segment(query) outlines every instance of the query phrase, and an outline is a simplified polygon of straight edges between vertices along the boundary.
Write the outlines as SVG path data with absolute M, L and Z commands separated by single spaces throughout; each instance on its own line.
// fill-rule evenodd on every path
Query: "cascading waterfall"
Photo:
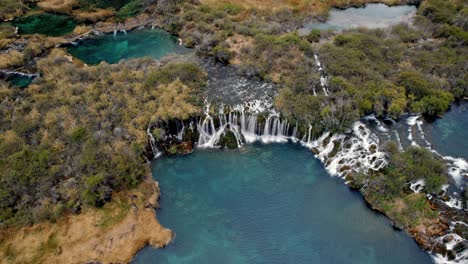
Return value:
M 162 153 L 158 150 L 156 145 L 156 141 L 154 137 L 151 132 L 151 126 L 149 125 L 147 129 L 147 134 L 149 138 L 149 141 L 150 145 L 153 155 L 154 158 L 156 158 L 162 155 Z
M 416 123 L 419 116 L 411 116 L 407 118 L 408 130 L 408 139 L 411 143 L 412 145 L 416 146 L 418 145 L 414 139 L 413 141 L 413 128 Z
M 351 133 L 343 134 L 336 134 L 324 133 L 318 138 L 314 138 L 313 129 L 313 124 L 307 124 L 308 128 L 302 133 L 298 132 L 298 123 L 295 123 L 294 127 L 271 108 L 271 104 L 256 102 L 252 102 L 241 105 L 236 105 L 228 110 L 223 106 L 219 107 L 218 113 L 210 113 L 210 104 L 206 103 L 205 116 L 195 122 L 190 122 L 187 130 L 183 123 L 176 123 L 177 129 L 177 139 L 181 140 L 186 130 L 195 131 L 195 125 L 199 135 L 197 145 L 201 148 L 213 148 L 217 146 L 223 136 L 230 132 L 234 135 L 237 145 L 258 141 L 267 143 L 274 142 L 298 141 L 303 145 L 312 150 L 317 158 L 322 161 L 326 169 L 331 175 L 344 178 L 353 173 L 366 173 L 383 169 L 388 163 L 385 153 L 381 149 L 380 140 L 390 139 L 390 128 L 381 123 L 375 116 L 369 116 L 353 124 Z M 423 121 L 419 120 L 419 116 L 410 116 L 406 122 L 408 129 L 408 138 L 412 145 L 421 146 L 416 142 L 421 140 L 427 148 L 447 162 L 449 169 L 449 173 L 453 178 L 458 186 L 460 186 L 463 175 L 468 175 L 468 164 L 464 159 L 444 156 L 435 151 L 425 137 L 422 127 Z M 421 192 L 426 182 L 420 180 L 408 183 L 409 188 L 415 192 Z M 450 201 L 444 202 L 449 206 L 458 209 L 463 209 L 459 200 L 451 196 Z M 150 144 L 156 157 L 160 155 L 155 145 L 154 139 L 148 127 L 147 133 L 150 139 Z M 466 259 L 468 251 L 464 250 L 456 255 L 456 259 Z M 400 149 L 403 150 L 403 146 L 397 131 L 394 130 Z M 376 131 L 371 130 L 374 126 L 365 125 L 367 121 L 376 122 Z M 449 233 L 457 238 L 455 244 L 464 242 L 455 234 Z M 441 256 L 434 256 L 436 260 L 447 260 Z M 451 243 L 445 243 L 447 249 L 451 249 Z M 382 133 L 386 136 L 379 138 Z M 442 241 L 447 235 L 441 237 Z
M 407 127 L 407 137 L 411 145 L 417 147 L 423 147 L 427 149 L 440 159 L 446 163 L 448 170 L 448 174 L 453 178 L 454 185 L 446 185 L 443 187 L 444 195 L 448 195 L 448 200 L 443 202 L 448 206 L 457 210 L 466 210 L 460 197 L 460 193 L 463 191 L 463 178 L 468 176 L 468 162 L 464 159 L 459 157 L 445 156 L 434 149 L 431 143 L 426 137 L 423 127 L 424 120 L 419 115 L 409 115 L 405 123 Z M 448 233 L 434 240 L 434 244 L 440 243 L 444 244 L 446 249 L 454 251 L 454 260 L 450 260 L 443 256 L 437 254 L 433 256 L 436 263 L 464 263 L 468 258 L 468 251 L 466 248 L 459 251 L 454 250 L 455 246 L 458 246 L 468 242 L 453 231 L 456 224 L 468 226 L 467 223 L 460 221 L 451 221 L 449 224 L 450 228 Z M 408 183 L 410 189 L 414 192 L 419 193 L 425 186 L 425 181 L 421 179 Z M 395 128 L 394 132 L 400 148 L 402 150 L 404 149 L 398 132 Z M 430 201 L 434 198 L 432 195 L 428 194 L 427 197 Z M 379 128 L 376 129 L 381 132 Z
M 351 170 L 358 172 L 368 172 L 368 170 L 381 170 L 387 163 L 384 152 L 379 150 L 379 139 L 361 122 L 356 122 L 353 127 L 353 131 L 352 135 L 347 135 L 341 134 L 332 136 L 328 133 L 323 134 L 319 139 L 314 139 L 313 129 L 313 125 L 309 123 L 307 131 L 302 135 L 298 135 L 298 124 L 296 123 L 293 128 L 287 119 L 282 119 L 279 114 L 272 110 L 268 111 L 265 119 L 260 113 L 265 113 L 265 108 L 260 112 L 252 110 L 251 104 L 242 105 L 238 105 L 232 108 L 233 109 L 226 114 L 224 106 L 220 107 L 218 114 L 219 125 L 215 127 L 215 118 L 209 113 L 210 105 L 206 104 L 205 117 L 197 126 L 199 132 L 198 147 L 203 148 L 214 148 L 227 131 L 231 131 L 234 135 L 239 147 L 244 143 L 251 143 L 257 141 L 265 143 L 275 142 L 300 141 L 304 146 L 316 150 L 316 156 L 326 164 L 326 168 L 332 175 L 339 176 L 344 176 Z M 301 141 L 296 137 L 303 136 Z
M 221 106 L 218 117 L 220 124 L 217 129 L 214 124 L 214 119 L 206 110 L 204 119 L 197 127 L 199 132 L 198 147 L 215 147 L 221 138 L 227 131 L 231 131 L 234 134 L 239 146 L 244 143 L 251 143 L 257 141 L 261 141 L 265 143 L 272 142 L 285 142 L 292 138 L 297 132 L 297 124 L 295 127 L 291 135 L 290 132 L 290 123 L 285 119 L 281 119 L 279 114 L 273 112 L 268 115 L 263 126 L 258 122 L 259 115 L 255 113 L 251 113 L 246 111 L 245 107 L 236 106 L 233 111 L 226 114 L 224 112 L 224 108 Z
M 327 89 L 328 79 L 326 73 L 324 70 L 320 61 L 317 54 L 314 54 L 314 58 L 320 74 L 320 84 L 325 95 L 326 96 L 330 95 L 329 94 L 328 87 Z M 316 95 L 315 88 L 314 90 L 314 95 Z
M 183 137 L 183 133 L 185 132 L 185 126 L 183 122 L 179 120 L 176 120 L 177 131 L 178 131 L 176 138 L 181 141 L 182 141 Z

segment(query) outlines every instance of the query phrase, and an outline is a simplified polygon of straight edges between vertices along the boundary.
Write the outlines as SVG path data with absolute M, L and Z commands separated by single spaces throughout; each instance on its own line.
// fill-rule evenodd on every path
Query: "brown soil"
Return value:
M 2 239 L 0 246 L 0 263 L 87 263 L 91 261 L 103 263 L 128 263 L 138 251 L 147 245 L 158 247 L 163 247 L 169 243 L 173 236 L 172 231 L 161 226 L 156 218 L 154 208 L 158 206 L 159 190 L 157 183 L 152 181 L 142 183 L 138 189 L 124 194 L 118 194 L 114 200 L 101 209 L 89 209 L 77 215 L 71 215 L 56 223 L 44 223 L 15 230 L 2 230 Z

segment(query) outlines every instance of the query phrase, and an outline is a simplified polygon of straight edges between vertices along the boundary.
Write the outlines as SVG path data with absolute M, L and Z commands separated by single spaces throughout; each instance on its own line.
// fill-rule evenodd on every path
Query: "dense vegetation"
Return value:
M 146 130 L 151 122 L 164 118 L 184 118 L 199 111 L 201 103 L 197 94 L 205 81 L 205 74 L 192 64 L 171 64 L 158 68 L 153 61 L 143 59 L 115 65 L 102 64 L 92 67 L 79 67 L 70 62 L 61 50 L 54 50 L 51 55 L 38 61 L 38 68 L 43 76 L 25 90 L 20 90 L 1 83 L 0 125 L 0 225 L 25 224 L 54 219 L 66 211 L 79 211 L 82 206 L 101 206 L 110 199 L 113 191 L 135 187 L 148 172 L 145 156 L 148 143 Z
M 343 94 L 351 99 L 356 109 L 360 115 L 373 112 L 379 115 L 386 115 L 397 118 L 407 111 L 422 113 L 429 117 L 441 116 L 454 100 L 468 96 L 468 76 L 465 70 L 465 64 L 468 59 L 467 36 L 466 2 L 454 0 L 446 1 L 428 0 L 423 3 L 419 9 L 414 27 L 402 24 L 387 30 L 369 30 L 363 29 L 350 31 L 336 36 L 331 42 L 320 46 L 319 53 L 325 64 L 327 72 L 332 76 L 329 87 L 333 97 L 339 97 Z
M 312 122 L 317 133 L 324 130 L 341 131 L 360 116 L 373 112 L 380 116 L 400 117 L 404 112 L 417 112 L 429 117 L 441 116 L 454 100 L 468 96 L 468 77 L 464 65 L 468 58 L 468 52 L 466 48 L 467 12 L 466 2 L 459 0 L 442 1 L 430 0 L 423 2 L 413 25 L 402 24 L 386 29 L 369 30 L 365 29 L 351 30 L 335 35 L 329 32 L 314 31 L 303 37 L 288 30 L 301 21 L 301 16 L 292 13 L 293 9 L 280 9 L 266 16 L 263 10 L 252 10 L 244 2 L 237 4 L 233 2 L 205 5 L 174 2 L 157 10 L 168 18 L 163 22 L 166 29 L 181 35 L 187 45 L 195 46 L 199 55 L 212 56 L 220 62 L 237 64 L 245 75 L 277 83 L 284 87 L 276 99 L 276 106 L 289 118 L 307 124 Z M 331 77 L 328 87 L 331 95 L 325 96 L 320 86 L 320 77 L 313 56 L 314 52 L 319 54 L 327 72 Z M 325 44 L 315 44 L 321 37 Z
M 435 218 L 438 213 L 432 210 L 426 198 L 425 193 L 438 195 L 441 191 L 442 185 L 447 183 L 446 167 L 442 161 L 436 160 L 428 150 L 418 147 L 411 147 L 403 152 L 399 151 L 395 143 L 390 143 L 385 147 L 390 158 L 390 163 L 382 173 L 377 173 L 371 177 L 357 176 L 355 183 L 357 187 L 362 188 L 365 195 L 369 202 L 376 208 L 382 211 L 392 219 L 401 227 L 414 227 L 424 221 Z M 409 187 L 409 183 L 424 179 L 425 185 L 423 193 L 414 193 Z
M 159 1 L 143 11 L 157 17 L 164 28 L 182 37 L 185 44 L 195 48 L 198 55 L 213 57 L 220 62 L 237 64 L 245 76 L 278 83 L 281 88 L 274 104 L 291 122 L 298 121 L 302 130 L 312 123 L 315 136 L 324 131 L 342 131 L 361 116 L 372 112 L 397 118 L 407 111 L 423 113 L 428 116 L 438 116 L 445 112 L 453 100 L 468 96 L 468 76 L 466 72 L 468 16 L 466 3 L 461 0 L 427 0 L 420 6 L 414 26 L 400 25 L 384 30 L 351 30 L 339 34 L 315 31 L 303 37 L 294 31 L 307 15 L 298 11 L 305 8 L 304 3 L 317 4 L 317 1 L 299 1 L 296 7 L 286 6 L 273 10 L 256 9 L 248 5 L 254 1 L 212 3 L 177 0 L 173 1 Z M 101 206 L 110 199 L 113 191 L 135 186 L 148 171 L 144 157 L 148 143 L 146 130 L 151 123 L 160 119 L 185 119 L 200 112 L 200 92 L 206 77 L 198 67 L 186 63 L 170 64 L 160 68 L 147 60 L 131 61 L 116 65 L 103 64 L 91 67 L 80 67 L 68 61 L 63 52 L 55 50 L 51 55 L 38 61 L 37 66 L 42 76 L 26 90 L 18 90 L 1 83 L 0 124 L 0 169 L 4 172 L 0 177 L 0 223 L 4 225 L 31 223 L 54 218 L 67 211 L 79 211 L 83 205 Z M 376 176 L 367 186 L 383 192 L 382 197 L 371 197 L 380 208 L 399 220 L 397 213 L 390 210 L 404 198 L 407 212 L 426 212 L 427 206 L 422 195 L 406 192 L 407 182 L 421 177 L 427 180 L 427 192 L 437 192 L 443 182 L 439 165 L 426 154 L 410 148 L 407 152 L 393 154 L 391 165 L 384 174 Z M 72 15 L 76 20 L 93 22 L 110 17 L 114 23 L 136 15 L 153 1 L 127 0 L 103 1 L 98 0 L 56 1 L 44 0 L 37 5 L 42 9 Z M 0 54 L 0 68 L 19 67 L 54 46 L 53 40 L 31 35 L 20 53 L 14 49 Z M 313 55 L 318 53 L 331 77 L 328 85 L 329 97 L 322 92 L 319 74 Z M 7 49 L 16 37 L 12 28 L 2 25 L 0 29 L 0 49 Z M 6 14 L 7 10 L 28 10 L 21 2 L 1 1 L 0 15 Z M 325 7 L 347 5 L 349 1 L 319 1 Z M 221 143 L 227 147 L 235 146 L 231 135 L 227 135 Z M 416 168 L 417 175 L 409 173 L 404 168 Z M 155 138 L 162 133 L 153 126 Z M 398 221 L 410 225 L 406 218 Z M 410 162 L 420 156 L 421 161 Z

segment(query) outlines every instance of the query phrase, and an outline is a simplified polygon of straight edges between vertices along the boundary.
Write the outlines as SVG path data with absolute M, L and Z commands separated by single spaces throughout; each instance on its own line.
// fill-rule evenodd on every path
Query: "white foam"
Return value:
M 412 128 L 415 126 L 417 121 L 420 116 L 409 116 L 406 121 L 409 127 L 408 128 L 408 140 L 410 140 L 411 144 L 415 146 L 417 146 L 418 145 L 414 139 L 413 138 L 413 134 Z
M 410 184 L 410 188 L 413 192 L 418 193 L 425 187 L 425 183 L 424 179 L 420 179 L 414 182 L 413 182 L 408 183 Z
M 330 133 L 326 133 L 315 141 L 308 143 L 304 143 L 307 147 L 316 149 L 318 153 L 316 157 L 322 161 L 326 166 L 327 170 L 331 175 L 343 177 L 350 171 L 367 173 L 370 170 L 380 170 L 388 163 L 385 157 L 385 153 L 379 149 L 379 139 L 361 122 L 355 122 L 353 126 L 353 133 L 350 135 L 334 135 L 330 137 Z M 332 158 L 329 156 L 338 142 L 340 146 L 338 150 Z M 329 141 L 324 147 L 324 141 L 329 137 Z

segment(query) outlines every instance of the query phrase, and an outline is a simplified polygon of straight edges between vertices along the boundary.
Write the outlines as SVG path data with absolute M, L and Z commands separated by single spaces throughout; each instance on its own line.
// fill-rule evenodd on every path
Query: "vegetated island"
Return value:
M 0 18 L 11 21 L 0 25 L 0 69 L 41 74 L 25 89 L 16 88 L 5 82 L 0 83 L 1 102 L 0 151 L 0 223 L 1 227 L 0 254 L 3 263 L 89 262 L 128 262 L 137 251 L 147 244 L 160 247 L 170 242 L 173 233 L 160 225 L 153 215 L 160 189 L 151 179 L 148 162 L 155 155 L 153 145 L 168 155 L 190 153 L 199 135 L 187 132 L 182 139 L 167 136 L 176 124 L 204 114 L 203 91 L 208 76 L 197 64 L 168 59 L 160 62 L 149 59 L 135 59 L 111 65 L 104 63 L 91 67 L 68 55 L 63 46 L 79 39 L 97 34 L 135 29 L 141 26 L 159 27 L 179 36 L 185 46 L 193 48 L 198 56 L 236 65 L 244 76 L 278 84 L 279 90 L 274 106 L 289 120 L 298 124 L 298 134 L 305 135 L 310 123 L 315 136 L 326 132 L 341 133 L 362 116 L 371 113 L 396 119 L 406 112 L 420 113 L 429 119 L 441 116 L 454 101 L 468 97 L 468 76 L 466 72 L 468 27 L 466 2 L 460 0 L 380 1 L 389 4 L 418 4 L 418 12 L 411 25 L 403 24 L 383 29 L 357 29 L 338 32 L 313 30 L 303 37 L 295 31 L 307 22 L 325 20 L 329 9 L 359 6 L 371 1 L 284 1 L 276 5 L 266 1 L 172 1 L 101 1 L 97 0 L 43 1 L 5 1 L 0 4 Z M 456 218 L 468 223 L 465 212 L 446 208 L 441 202 L 426 200 L 426 193 L 437 197 L 447 180 L 445 165 L 425 149 L 413 147 L 401 153 L 393 144 L 385 146 L 390 163 L 384 169 L 366 174 L 348 173 L 346 177 L 352 187 L 359 189 L 371 206 L 388 216 L 398 228 L 407 230 L 424 249 L 453 259 L 459 249 L 448 249 L 442 244 L 433 244 L 433 237 L 442 235 L 448 230 L 447 219 Z M 317 53 L 331 76 L 326 90 L 322 92 L 321 74 L 316 68 Z M 408 191 L 407 181 L 425 178 L 427 185 L 422 194 Z M 67 31 L 47 35 L 47 31 L 40 31 L 44 25 L 67 25 Z M 456 233 L 467 239 L 466 225 L 456 225 Z M 230 133 L 221 143 L 227 147 L 236 147 Z M 43 23 L 41 18 L 58 24 Z

